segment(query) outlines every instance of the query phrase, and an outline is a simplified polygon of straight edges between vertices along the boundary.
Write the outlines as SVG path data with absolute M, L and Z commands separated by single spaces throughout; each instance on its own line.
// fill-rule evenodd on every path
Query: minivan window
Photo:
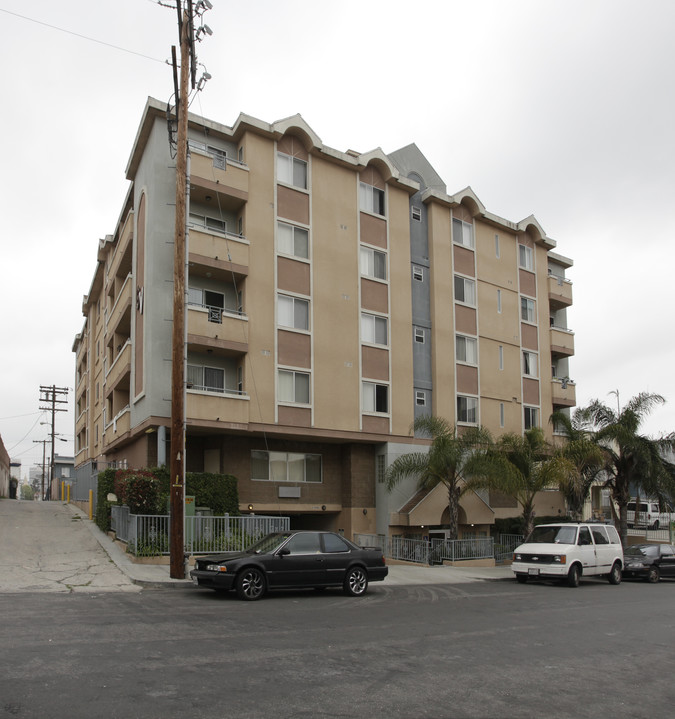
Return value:
M 573 526 L 559 525 L 542 525 L 534 528 L 526 543 L 547 543 L 574 544 L 576 541 L 576 532 L 577 528 Z
M 592 526 L 591 531 L 596 545 L 609 544 L 609 540 L 605 531 L 604 527 L 600 526 Z
M 579 536 L 577 544 L 581 546 L 586 545 L 592 545 L 592 541 L 590 532 L 587 527 L 581 527 L 579 530 Z

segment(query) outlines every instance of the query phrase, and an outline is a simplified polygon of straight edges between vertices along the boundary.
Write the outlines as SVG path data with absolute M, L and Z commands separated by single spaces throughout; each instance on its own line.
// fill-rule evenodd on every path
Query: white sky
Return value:
M 470 185 L 489 211 L 516 222 L 533 213 L 562 254 L 573 259 L 574 304 L 567 316 L 577 352 L 569 364 L 579 407 L 594 398 L 614 404 L 617 389 L 622 402 L 641 391 L 662 393 L 669 402 L 650 416 L 643 429 L 654 436 L 675 430 L 673 287 L 675 218 L 674 59 L 675 4 L 670 0 L 472 0 L 431 0 L 417 5 L 399 0 L 250 0 L 240 3 L 212 0 L 215 8 L 204 16 L 214 33 L 198 46 L 198 56 L 213 77 L 190 110 L 231 126 L 241 111 L 269 122 L 300 112 L 327 146 L 364 152 L 379 146 L 388 153 L 415 141 L 453 193 Z M 94 3 L 89 0 L 36 0 L 21 4 L 0 0 L 0 69 L 5 96 L 0 121 L 2 147 L 0 313 L 0 433 L 12 459 L 22 460 L 23 471 L 41 459 L 41 446 L 32 442 L 48 437 L 38 412 L 40 384 L 73 387 L 75 369 L 71 343 L 84 324 L 80 306 L 93 277 L 98 239 L 114 230 L 128 185 L 124 171 L 147 95 L 168 101 L 173 89 L 169 47 L 177 45 L 176 12 L 151 0 L 120 0 Z M 68 412 L 57 416 L 57 430 L 69 443 L 56 442 L 58 454 L 73 454 L 73 391 Z

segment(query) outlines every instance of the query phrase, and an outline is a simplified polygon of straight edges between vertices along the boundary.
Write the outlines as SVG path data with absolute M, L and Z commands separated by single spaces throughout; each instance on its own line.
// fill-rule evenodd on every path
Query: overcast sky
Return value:
M 198 46 L 198 56 L 212 77 L 190 110 L 231 126 L 241 111 L 269 123 L 299 112 L 328 147 L 364 152 L 380 146 L 387 154 L 414 141 L 446 183 L 450 195 L 470 185 L 488 210 L 514 222 L 534 214 L 562 255 L 572 258 L 574 304 L 568 314 L 577 352 L 569 364 L 579 407 L 596 398 L 615 406 L 617 389 L 622 404 L 640 391 L 661 393 L 668 401 L 643 425 L 647 434 L 658 435 L 675 430 L 675 337 L 673 320 L 675 255 L 675 124 L 674 59 L 675 3 L 671 0 L 433 1 L 417 4 L 395 0 L 250 0 L 240 3 L 212 0 L 214 7 L 204 18 L 214 33 Z M 39 412 L 39 385 L 74 386 L 72 343 L 83 324 L 81 305 L 93 277 L 98 239 L 114 231 L 128 184 L 123 174 L 147 96 L 168 100 L 172 92 L 171 45 L 178 44 L 176 12 L 151 0 L 71 0 L 0 1 L 0 69 L 4 94 L 0 123 L 2 143 L 0 325 L 0 433 L 12 459 L 22 460 L 24 470 L 41 459 L 41 446 L 32 442 L 48 437 Z M 57 416 L 57 430 L 69 442 L 56 444 L 58 454 L 73 454 L 73 391 L 68 412 Z

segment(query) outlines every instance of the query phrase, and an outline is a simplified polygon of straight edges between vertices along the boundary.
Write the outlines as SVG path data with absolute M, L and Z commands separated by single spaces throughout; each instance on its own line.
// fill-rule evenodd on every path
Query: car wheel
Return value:
M 610 584 L 615 585 L 620 584 L 621 580 L 621 568 L 619 563 L 615 562 L 608 576 L 608 580 Z
M 344 581 L 343 588 L 345 593 L 352 596 L 361 596 L 366 592 L 368 585 L 367 575 L 363 567 L 353 567 L 348 571 Z
M 521 584 L 525 584 L 528 580 L 528 576 L 525 574 L 516 574 L 516 578 L 517 582 Z
M 658 567 L 654 566 L 651 566 L 648 571 L 646 578 L 645 578 L 647 582 L 652 583 L 658 583 L 659 581 L 660 575 Z
M 575 588 L 579 586 L 580 580 L 580 570 L 578 564 L 573 564 L 568 573 L 567 579 L 567 583 L 569 587 Z
M 262 571 L 254 567 L 247 567 L 237 576 L 236 583 L 236 589 L 237 595 L 240 599 L 248 601 L 254 601 L 260 599 L 264 594 L 266 590 L 266 581 Z

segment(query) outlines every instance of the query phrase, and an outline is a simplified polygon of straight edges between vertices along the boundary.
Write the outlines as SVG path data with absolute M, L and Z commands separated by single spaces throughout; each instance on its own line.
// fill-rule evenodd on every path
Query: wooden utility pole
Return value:
M 51 456 L 49 478 L 49 484 L 47 493 L 48 497 L 43 494 L 43 499 L 51 498 L 53 486 L 54 472 L 55 438 L 55 416 L 56 412 L 63 412 L 67 409 L 55 407 L 58 404 L 67 404 L 67 399 L 60 398 L 68 395 L 68 388 L 52 386 L 44 386 L 40 385 L 40 402 L 45 402 L 51 405 L 46 407 L 40 407 L 40 410 L 51 412 Z
M 46 452 L 46 445 L 50 440 L 33 440 L 34 443 L 42 443 L 43 445 L 42 473 L 41 490 L 40 494 L 41 500 L 44 500 L 45 492 L 44 494 L 45 476 Z
M 171 452 L 170 468 L 171 474 L 170 503 L 171 510 L 170 529 L 170 577 L 183 579 L 185 575 L 184 556 L 184 510 L 185 438 L 184 376 L 185 372 L 185 248 L 187 163 L 188 93 L 188 83 L 190 63 L 190 24 L 188 12 L 183 12 L 180 24 L 180 83 L 179 96 L 175 99 L 178 118 L 177 131 L 175 228 L 174 263 L 172 357 Z

